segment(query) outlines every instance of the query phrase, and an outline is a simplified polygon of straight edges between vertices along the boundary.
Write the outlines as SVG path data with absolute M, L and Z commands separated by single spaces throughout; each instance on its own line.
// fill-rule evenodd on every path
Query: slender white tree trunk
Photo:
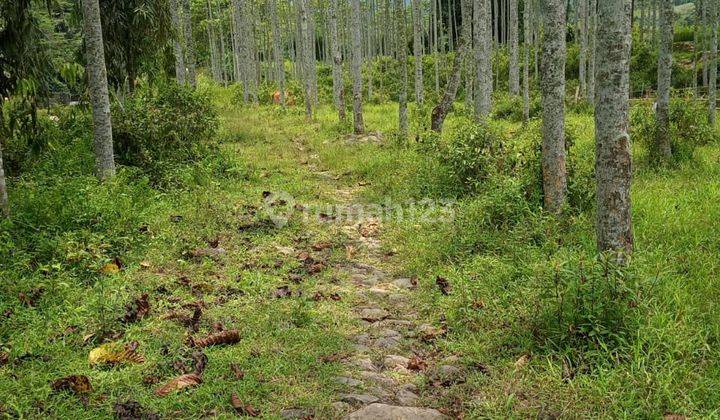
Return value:
M 281 41 L 280 30 L 277 11 L 277 4 L 276 0 L 271 0 L 270 4 L 271 12 L 272 35 L 273 39 L 273 52 L 277 76 L 278 85 L 279 89 L 281 105 L 284 109 L 286 104 L 285 89 L 285 77 L 284 58 L 281 47 Z
M 567 186 L 566 155 L 564 129 L 565 67 L 566 55 L 565 26 L 565 2 L 561 0 L 541 0 L 544 26 L 544 34 L 542 42 L 541 75 L 541 84 L 543 115 L 543 130 L 542 159 L 544 194 L 544 202 L 546 210 L 557 213 L 561 211 L 565 203 Z
M 403 142 L 407 140 L 408 132 L 408 63 L 406 27 L 405 10 L 405 5 L 403 0 L 395 0 L 396 26 L 395 34 L 397 58 L 400 65 L 400 77 L 399 112 L 399 134 L 400 138 Z
M 478 88 L 475 97 L 475 118 L 478 122 L 484 119 L 490 114 L 492 107 L 492 96 L 493 82 L 492 59 L 493 42 L 492 31 L 492 17 L 490 5 L 490 0 L 474 0 L 474 26 L 473 30 L 474 36 L 474 60 L 476 64 L 476 79 Z
M 597 223 L 597 244 L 600 252 L 611 251 L 617 254 L 616 261 L 623 263 L 633 249 L 633 233 L 631 215 L 631 200 L 632 162 L 630 137 L 628 132 L 629 92 L 629 68 L 631 45 L 632 40 L 630 22 L 631 0 L 602 0 L 598 2 L 597 48 L 596 134 Z
M 524 123 L 528 123 L 530 116 L 530 81 L 529 83 L 530 72 L 529 68 L 530 64 L 530 43 L 531 33 L 530 24 L 531 4 L 529 0 L 524 0 L 523 23 L 523 32 L 524 30 L 523 39 L 524 48 L 523 55 L 523 119 Z
M 344 93 L 344 88 L 343 65 L 341 53 L 339 48 L 338 31 L 338 0 L 329 0 L 329 8 L 328 12 L 329 16 L 330 44 L 333 68 L 332 72 L 333 76 L 333 84 L 334 102 L 337 109 L 340 121 L 345 121 L 346 115 Z
M 96 176 L 101 180 L 115 176 L 115 167 L 113 151 L 113 137 L 104 49 L 100 12 L 98 0 L 83 0 L 83 23 L 85 40 L 88 84 L 93 111 L 94 145 L 94 152 L 96 168 Z
M 181 10 L 179 0 L 172 0 L 171 9 L 171 15 L 174 32 L 173 39 L 173 48 L 175 60 L 175 70 L 177 82 L 182 85 L 186 83 L 186 72 L 184 60 L 184 55 L 182 41 L 184 37 L 184 33 L 183 26 L 181 22 L 180 14 Z
M 300 28 L 299 41 L 302 45 L 301 56 L 300 60 L 304 82 L 305 92 L 305 97 L 306 117 L 311 120 L 313 116 L 312 82 L 309 68 L 310 64 L 309 53 L 307 46 L 308 19 L 307 0 L 299 0 L 300 14 Z
M 361 73 L 362 59 L 362 41 L 360 19 L 361 14 L 360 7 L 360 0 L 351 0 L 352 38 L 352 65 L 353 87 L 353 102 L 354 124 L 354 130 L 356 134 L 364 134 L 364 124 L 362 112 L 362 77 Z
M 0 211 L 5 217 L 9 217 L 10 211 L 7 189 L 6 180 L 3 163 L 2 150 L 2 146 L 0 143 Z
M 672 64 L 673 60 L 672 54 L 674 10 L 673 0 L 660 0 L 660 27 L 658 63 L 658 82 L 656 117 L 656 133 L 655 144 L 652 151 L 653 157 L 660 161 L 669 161 L 672 157 L 669 107 L 670 97 Z
M 422 33 L 421 4 L 420 0 L 412 0 L 413 24 L 413 49 L 415 61 L 415 87 L 416 101 L 418 105 L 422 105 L 424 101 L 423 65 L 422 62 Z
M 190 0 L 183 0 L 183 11 L 182 16 L 183 20 L 185 44 L 185 61 L 187 68 L 187 81 L 192 87 L 196 87 L 196 68 L 195 47 L 193 38 L 191 13 Z
M 595 98 L 595 72 L 596 42 L 597 20 L 597 0 L 590 0 L 590 3 L 588 19 L 589 24 L 588 33 L 588 58 L 587 81 L 587 95 L 588 101 L 592 104 L 594 104 Z
M 509 0 L 509 29 L 508 33 L 509 41 L 509 90 L 511 95 L 520 95 L 519 61 L 519 52 L 518 41 L 519 33 L 518 10 L 518 5 L 517 0 Z
M 718 0 L 705 0 L 711 4 L 708 19 L 710 23 L 710 50 L 708 59 L 709 63 L 708 87 L 709 119 L 710 124 L 714 127 L 716 124 L 717 102 L 717 77 L 718 55 Z
M 587 42 L 588 38 L 587 33 L 587 18 L 588 0 L 579 0 L 577 12 L 578 29 L 577 34 L 580 48 L 579 55 L 579 80 L 580 96 L 585 98 L 587 87 L 586 83 L 587 81 L 586 71 L 587 59 Z

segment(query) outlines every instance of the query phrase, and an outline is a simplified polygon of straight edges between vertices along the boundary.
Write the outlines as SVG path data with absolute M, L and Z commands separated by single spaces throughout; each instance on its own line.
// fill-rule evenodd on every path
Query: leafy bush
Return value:
M 644 303 L 642 291 L 645 285 L 627 268 L 615 266 L 607 256 L 601 254 L 597 260 L 587 262 L 582 260 L 564 259 L 548 266 L 543 275 L 540 298 L 543 302 L 536 326 L 536 338 L 540 348 L 553 352 L 566 352 L 583 357 L 592 352 L 612 357 L 616 349 L 630 342 L 634 315 Z
M 495 94 L 493 112 L 493 117 L 506 119 L 510 121 L 517 122 L 523 121 L 524 103 L 524 99 L 520 96 L 514 96 L 504 93 Z M 530 118 L 535 118 L 540 116 L 541 110 L 541 101 L 539 96 L 531 96 L 530 103 Z
M 683 161 L 691 159 L 696 148 L 717 140 L 719 135 L 718 131 L 708 123 L 706 108 L 702 102 L 676 98 L 671 100 L 670 105 L 671 139 L 671 147 L 675 161 Z M 644 145 L 650 153 L 654 146 L 656 129 L 655 112 L 648 104 L 635 106 L 631 110 L 630 118 L 632 133 L 637 142 Z M 652 152 L 647 156 L 652 157 Z
M 218 119 L 209 97 L 197 91 L 170 82 L 155 88 L 145 87 L 139 90 L 123 104 L 114 104 L 113 111 L 115 150 L 119 162 L 126 165 L 138 167 L 148 174 L 153 182 L 162 184 L 167 179 L 168 171 L 178 165 L 195 163 L 216 152 L 217 145 L 215 136 L 218 124 Z

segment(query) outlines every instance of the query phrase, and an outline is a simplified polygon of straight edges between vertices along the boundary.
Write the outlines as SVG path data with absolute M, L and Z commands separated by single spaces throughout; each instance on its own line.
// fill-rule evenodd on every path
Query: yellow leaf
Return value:
M 118 265 L 114 263 L 109 263 L 107 264 L 100 269 L 101 273 L 106 274 L 112 274 L 120 272 L 120 269 Z
M 125 346 L 122 346 L 117 343 L 108 343 L 100 346 L 90 351 L 88 358 L 90 365 L 111 364 L 115 364 L 127 362 L 130 363 L 143 363 L 145 360 L 143 356 L 135 352 L 137 345 L 137 341 Z

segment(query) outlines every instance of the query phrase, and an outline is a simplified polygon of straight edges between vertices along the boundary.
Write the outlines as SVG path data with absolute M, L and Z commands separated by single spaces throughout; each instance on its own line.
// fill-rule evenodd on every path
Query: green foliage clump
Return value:
M 115 150 L 119 163 L 140 168 L 155 183 L 164 184 L 171 178 L 172 169 L 178 166 L 196 163 L 217 153 L 216 133 L 218 125 L 218 119 L 210 98 L 203 93 L 172 83 L 160 85 L 156 88 L 145 87 L 139 90 L 122 104 L 115 104 L 113 108 Z
M 645 304 L 644 283 L 626 267 L 615 266 L 609 256 L 601 255 L 595 260 L 587 261 L 563 260 L 545 268 L 542 278 L 540 298 L 543 303 L 540 307 L 542 312 L 536 319 L 535 331 L 536 341 L 541 349 L 567 355 L 574 359 L 592 356 L 604 358 L 614 358 L 616 351 L 626 345 L 632 340 L 631 333 L 636 315 L 644 312 L 641 307 Z
M 512 96 L 504 92 L 495 94 L 492 114 L 494 118 L 499 118 L 506 119 L 513 122 L 523 122 L 524 100 L 521 96 Z M 535 118 L 540 116 L 541 110 L 541 101 L 539 96 L 532 96 L 530 100 L 530 118 Z
M 678 162 L 692 159 L 694 152 L 698 147 L 717 141 L 719 134 L 717 130 L 709 124 L 707 117 L 707 109 L 701 101 L 673 98 L 670 103 L 671 145 L 674 160 Z M 631 110 L 630 119 L 633 138 L 649 151 L 648 156 L 652 158 L 656 132 L 656 116 L 650 104 L 634 106 Z

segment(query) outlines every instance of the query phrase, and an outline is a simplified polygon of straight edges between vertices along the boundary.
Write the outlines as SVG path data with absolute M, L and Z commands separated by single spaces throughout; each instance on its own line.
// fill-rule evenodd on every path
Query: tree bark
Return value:
M 565 37 L 565 5 L 563 0 L 541 0 L 544 26 L 544 34 L 542 42 L 541 77 L 541 85 L 543 116 L 542 142 L 542 158 L 544 197 L 544 203 L 546 210 L 555 213 L 561 212 L 565 203 L 567 186 L 566 155 L 564 129 L 564 115 L 566 44 Z
M 632 38 L 631 37 L 630 18 L 631 0 L 603 0 L 598 3 L 597 90 L 595 123 L 596 129 L 597 228 L 597 245 L 600 252 L 610 251 L 615 253 L 615 260 L 620 263 L 624 263 L 633 250 L 633 233 L 631 215 L 631 200 L 632 162 L 630 137 L 628 131 L 629 91 L 629 64 Z
M 116 172 L 113 151 L 113 137 L 104 49 L 100 12 L 98 0 L 83 0 L 83 17 L 88 83 L 93 112 L 95 170 L 97 178 L 104 180 L 113 177 Z
M 182 12 L 184 30 L 185 46 L 185 61 L 187 68 L 187 81 L 193 88 L 196 87 L 196 66 L 195 49 L 192 31 L 192 25 L 190 0 L 183 0 L 183 14 Z
M 509 0 L 509 29 L 508 33 L 509 41 L 509 90 L 511 95 L 520 95 L 519 61 L 519 52 L 518 41 L 519 33 L 518 10 L 518 5 L 517 0 Z
M 0 143 L 0 211 L 4 217 L 10 217 L 10 210 L 8 197 L 7 190 L 6 180 L 4 171 L 2 151 L 2 146 Z
M 360 0 L 351 0 L 352 36 L 352 64 L 353 86 L 353 102 L 354 124 L 354 130 L 356 134 L 364 134 L 364 124 L 362 110 L 362 77 L 361 73 L 362 59 L 362 41 L 360 21 L 361 12 L 360 11 Z
M 346 109 L 344 94 L 344 87 L 343 66 L 341 53 L 339 48 L 338 33 L 338 0 L 329 0 L 329 8 L 328 12 L 329 16 L 330 46 L 332 58 L 332 65 L 333 87 L 334 101 L 340 121 L 345 121 L 346 117 Z
M 299 41 L 302 46 L 301 56 L 300 59 L 303 77 L 304 80 L 306 117 L 310 120 L 313 116 L 313 106 L 311 72 L 309 68 L 310 64 L 309 53 L 307 46 L 308 19 L 307 0 L 299 0 L 300 12 Z
M 523 122 L 527 124 L 530 117 L 530 81 L 529 83 L 530 72 L 529 68 L 530 64 L 530 39 L 531 37 L 530 22 L 531 4 L 529 0 L 524 0 L 523 23 L 523 29 L 524 33 L 523 38 L 524 49 L 523 54 Z
M 579 80 L 580 96 L 584 98 L 586 95 L 587 86 L 586 85 L 587 78 L 586 74 L 587 54 L 587 11 L 588 7 L 587 0 L 579 0 L 577 12 L 578 30 L 577 32 L 579 44 Z
M 399 137 L 403 142 L 407 140 L 408 132 L 408 63 L 406 28 L 405 5 L 403 0 L 395 0 L 396 28 L 395 34 L 396 42 L 396 52 L 400 67 L 400 84 L 401 82 L 399 97 Z
M 462 64 L 468 57 L 466 55 L 466 42 L 467 38 L 463 36 L 459 39 L 453 62 L 453 68 L 447 84 L 445 92 L 438 105 L 433 110 L 431 116 L 431 129 L 436 132 L 441 132 L 446 116 L 452 109 L 457 93 L 458 88 L 461 80 Z M 465 33 L 470 30 L 471 23 L 469 19 L 463 22 L 464 28 L 461 29 Z M 472 6 L 472 0 L 463 0 L 462 6 L 469 10 Z
M 592 104 L 594 104 L 595 98 L 595 71 L 596 43 L 597 21 L 597 0 L 590 0 L 590 4 L 588 18 L 589 25 L 588 32 L 589 39 L 588 42 L 588 57 L 587 80 L 587 95 L 588 101 Z
M 280 96 L 280 100 L 282 108 L 285 108 L 286 104 L 285 89 L 285 77 L 284 58 L 281 47 L 281 39 L 277 11 L 277 4 L 276 0 L 271 0 L 270 4 L 271 12 L 272 35 L 273 39 L 273 53 L 274 57 Z
M 413 49 L 415 60 L 415 87 L 416 101 L 418 105 L 422 105 L 424 101 L 424 88 L 423 75 L 422 52 L 422 40 L 421 36 L 422 30 L 422 25 L 420 4 L 420 0 L 412 0 L 413 24 Z
M 171 9 L 171 13 L 172 25 L 174 30 L 173 39 L 173 48 L 175 60 L 175 70 L 177 83 L 183 85 L 186 83 L 186 70 L 184 60 L 184 55 L 182 41 L 184 37 L 184 32 L 180 16 L 180 10 L 179 0 L 172 0 Z
M 493 74 L 492 63 L 492 53 L 493 41 L 491 25 L 492 25 L 492 17 L 490 5 L 490 0 L 474 0 L 474 59 L 476 66 L 476 79 L 478 88 L 475 97 L 475 103 L 474 112 L 476 121 L 480 121 L 486 118 L 490 114 L 492 107 Z
M 473 0 L 467 1 L 461 0 L 461 12 L 463 24 L 461 30 L 461 35 L 463 39 L 463 45 L 467 46 L 468 50 L 472 50 L 472 24 L 470 23 L 473 19 Z M 474 87 L 475 73 L 472 69 L 475 67 L 472 62 L 472 55 L 467 55 L 463 60 L 463 72 L 465 75 L 465 94 L 468 107 L 472 107 L 474 103 L 473 95 L 474 93 Z
M 708 91 L 709 113 L 709 123 L 714 128 L 716 124 L 717 102 L 717 77 L 718 55 L 718 0 L 705 0 L 711 3 L 711 7 L 709 7 L 709 15 L 708 19 L 710 23 L 710 48 L 708 60 L 709 62 Z
M 673 0 L 660 0 L 660 27 L 658 63 L 658 83 L 656 118 L 655 144 L 652 151 L 653 158 L 660 162 L 669 162 L 672 158 L 669 106 L 670 98 L 672 64 L 673 60 L 672 53 L 674 9 Z

